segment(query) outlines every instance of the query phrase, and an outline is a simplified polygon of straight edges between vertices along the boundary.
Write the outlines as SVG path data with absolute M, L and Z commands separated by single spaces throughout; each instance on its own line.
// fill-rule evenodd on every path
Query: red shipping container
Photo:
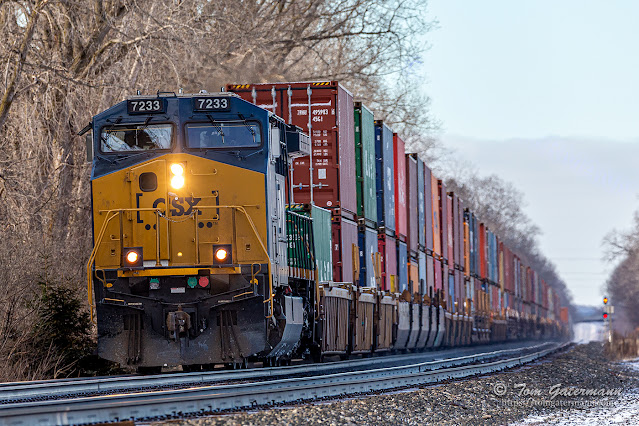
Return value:
M 432 206 L 433 206 L 432 183 L 432 174 L 430 169 L 424 163 L 424 176 L 425 190 L 424 194 L 425 204 L 425 226 L 426 246 L 427 252 L 433 250 L 433 211 Z
M 452 209 L 451 217 L 453 224 L 453 229 L 451 241 L 448 245 L 452 245 L 453 251 L 452 260 L 451 264 L 454 266 L 450 269 L 457 269 L 461 264 L 459 257 L 459 238 L 460 234 L 459 229 L 459 199 L 455 193 L 451 192 L 452 197 L 451 202 Z
M 408 219 L 408 243 L 409 257 L 416 258 L 419 247 L 418 217 L 419 213 L 418 204 L 418 197 L 417 158 L 417 154 L 407 154 L 405 158 L 407 174 L 406 184 L 406 192 L 408 195 L 407 211 Z
M 521 294 L 521 289 L 520 280 L 521 276 L 520 265 L 520 261 L 518 257 L 514 253 L 513 256 L 513 277 L 514 293 L 517 298 L 519 298 Z
M 534 278 L 532 269 L 529 267 L 527 267 L 527 283 L 526 290 L 525 301 L 529 303 L 533 302 L 533 296 L 532 298 L 533 290 L 533 280 Z
M 325 82 L 284 83 L 245 85 L 228 85 L 228 90 L 265 109 L 270 110 L 288 122 L 309 132 L 309 123 L 312 129 L 311 133 L 313 162 L 313 200 L 316 205 L 326 208 L 341 208 L 347 216 L 353 218 L 357 211 L 356 200 L 355 148 L 354 135 L 354 107 L 352 94 L 337 82 Z M 299 203 L 311 203 L 310 180 L 310 157 L 302 157 L 294 160 L 293 172 L 294 202 Z
M 479 267 L 480 277 L 484 279 L 487 278 L 486 271 L 487 273 L 486 262 L 487 249 L 486 246 L 486 238 L 485 225 L 482 223 L 480 223 L 479 228 L 479 257 L 480 265 Z
M 333 216 L 332 221 L 333 264 L 333 278 L 335 282 L 353 282 L 353 244 L 356 250 L 359 254 L 358 241 L 358 228 L 355 222 L 340 216 Z
M 547 310 L 549 305 L 548 302 L 549 301 L 548 296 L 548 288 L 547 284 L 545 280 L 541 279 L 542 289 L 542 307 L 546 310 Z
M 439 259 L 435 259 L 434 262 L 434 269 L 435 287 L 435 291 L 439 290 L 440 291 L 444 290 L 443 289 L 442 278 L 442 264 Z M 441 295 L 445 297 L 445 294 Z
M 393 285 L 398 286 L 397 267 L 397 255 L 396 240 L 395 238 L 384 233 L 378 234 L 378 244 L 379 242 L 378 250 L 381 255 L 382 273 L 382 289 L 386 291 L 390 291 Z
M 497 244 L 498 266 L 498 282 L 502 293 L 505 289 L 505 269 L 504 246 L 500 240 Z
M 464 225 L 464 206 L 463 202 L 459 197 L 455 195 L 457 208 L 456 224 L 457 234 L 456 240 L 457 260 L 457 265 L 459 265 L 460 270 L 464 270 L 464 240 L 465 242 L 464 234 L 465 230 Z
M 395 201 L 396 233 L 399 240 L 406 242 L 407 236 L 407 210 L 406 173 L 405 144 L 401 138 L 395 133 L 393 134 L 394 148 L 395 187 Z
M 454 241 L 454 211 L 453 200 L 452 195 L 447 195 L 446 198 L 447 205 L 446 209 L 447 227 L 447 234 L 446 238 L 447 244 L 447 253 L 446 257 L 448 261 L 448 267 L 450 270 L 454 270 L 455 259 L 454 258 L 454 249 L 453 245 Z
M 514 294 L 514 289 L 512 285 L 512 268 L 513 264 L 512 253 L 505 244 L 503 246 L 504 260 L 504 270 L 505 290 L 511 294 Z

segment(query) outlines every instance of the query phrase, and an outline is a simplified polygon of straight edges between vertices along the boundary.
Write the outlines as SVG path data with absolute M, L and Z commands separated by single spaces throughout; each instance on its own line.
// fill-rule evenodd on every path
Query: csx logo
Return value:
M 194 209 L 203 198 L 192 197 L 188 197 L 171 197 L 169 206 L 170 214 L 173 217 L 188 216 L 192 214 Z M 155 208 L 166 206 L 166 198 L 160 197 L 153 201 L 152 207 Z M 136 200 L 137 208 L 140 208 L 140 200 L 144 193 L 136 193 Z M 140 211 L 137 214 L 137 223 L 145 223 L 141 218 Z

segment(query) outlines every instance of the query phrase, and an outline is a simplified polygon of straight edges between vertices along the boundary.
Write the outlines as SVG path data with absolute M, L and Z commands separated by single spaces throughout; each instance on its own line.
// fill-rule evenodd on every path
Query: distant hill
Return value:
M 595 321 L 601 321 L 602 319 L 603 309 L 600 307 L 580 305 L 576 305 L 575 308 L 575 315 L 574 322 Z

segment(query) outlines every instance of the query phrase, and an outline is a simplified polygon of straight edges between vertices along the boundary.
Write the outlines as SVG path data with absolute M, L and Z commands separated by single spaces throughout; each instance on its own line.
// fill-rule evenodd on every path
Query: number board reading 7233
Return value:
M 219 98 L 209 97 L 195 97 L 193 100 L 194 103 L 193 107 L 194 111 L 229 111 L 231 106 L 230 98 L 226 97 Z
M 165 110 L 165 102 L 163 99 L 159 99 L 143 99 L 127 100 L 127 109 L 129 114 L 142 114 L 163 113 Z

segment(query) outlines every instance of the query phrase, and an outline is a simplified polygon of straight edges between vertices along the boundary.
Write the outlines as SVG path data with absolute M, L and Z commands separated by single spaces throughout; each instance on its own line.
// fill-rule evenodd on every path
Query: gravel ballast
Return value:
M 573 347 L 568 351 L 550 356 L 538 362 L 516 369 L 483 377 L 466 379 L 383 394 L 258 411 L 166 422 L 163 424 L 200 426 L 218 425 L 324 424 L 329 425 L 356 424 L 398 424 L 421 425 L 425 423 L 474 425 L 479 424 L 504 424 L 525 422 L 529 424 L 543 424 L 563 419 L 570 422 L 565 413 L 598 411 L 603 413 L 620 410 L 625 401 L 637 399 L 636 393 L 639 386 L 639 371 L 621 363 L 613 363 L 604 357 L 602 343 L 592 343 Z

